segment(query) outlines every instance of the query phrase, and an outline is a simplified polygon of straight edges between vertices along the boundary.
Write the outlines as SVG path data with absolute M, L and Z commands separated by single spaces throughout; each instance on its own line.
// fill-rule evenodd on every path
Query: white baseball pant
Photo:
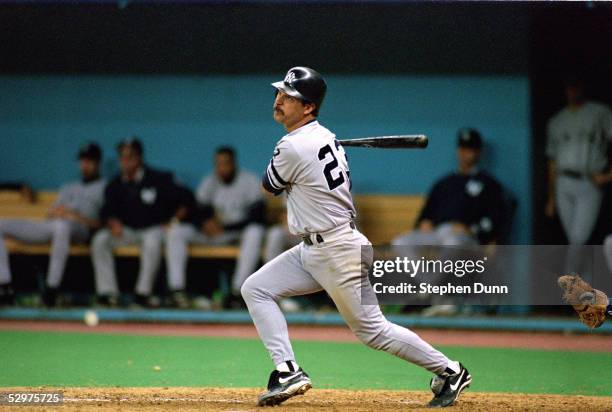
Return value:
M 314 238 L 312 247 L 301 243 L 273 259 L 246 280 L 241 291 L 257 330 L 275 365 L 295 358 L 289 338 L 286 321 L 277 303 L 280 298 L 303 295 L 325 290 L 333 300 L 339 312 L 358 339 L 374 349 L 382 350 L 423 367 L 437 374 L 443 373 L 449 364 L 449 359 L 410 330 L 391 323 L 383 315 L 378 305 L 362 305 L 362 269 L 367 271 L 371 265 L 371 253 L 362 266 L 361 257 L 361 245 L 372 246 L 367 238 L 347 224 L 328 232 L 322 233 L 324 242 L 318 243 Z
M 239 241 L 240 251 L 232 281 L 232 291 L 237 294 L 247 277 L 253 273 L 260 259 L 261 253 L 261 247 L 265 231 L 262 225 L 256 224 L 249 224 L 241 231 L 235 231 L 225 232 L 217 236 L 208 236 L 204 234 L 191 224 L 173 224 L 168 230 L 166 236 L 166 258 L 169 286 L 171 290 L 184 290 L 186 285 L 186 270 L 189 244 L 210 245 L 226 245 Z
M 163 229 L 160 225 L 142 229 L 135 229 L 124 226 L 122 236 L 118 238 L 112 235 L 108 229 L 103 229 L 97 232 L 91 243 L 96 289 L 98 295 L 118 296 L 119 292 L 116 275 L 113 252 L 114 248 L 127 245 L 140 245 L 140 267 L 135 292 L 140 295 L 147 296 L 152 293 L 156 274 L 160 266 L 163 235 Z
M 457 233 L 453 230 L 452 223 L 445 223 L 438 225 L 432 232 L 424 232 L 417 230 L 399 236 L 392 241 L 392 245 L 397 246 L 426 246 L 430 245 L 447 246 L 469 246 L 478 245 L 478 242 L 475 237 L 469 234 L 461 233 Z
M 593 230 L 597 220 L 603 196 L 601 190 L 591 181 L 587 179 L 576 179 L 562 175 L 557 177 L 556 188 L 556 204 L 561 222 L 570 245 L 584 245 L 588 240 Z
M 7 236 L 26 243 L 46 243 L 51 242 L 51 248 L 49 264 L 46 282 L 49 287 L 56 288 L 61 284 L 68 255 L 71 241 L 80 242 L 86 242 L 88 235 L 88 229 L 84 226 L 69 220 L 61 219 L 56 219 L 39 222 L 19 219 L 12 219 L 8 220 L 0 220 L 0 284 L 11 283 L 12 275 L 9 265 L 9 260 L 3 237 Z

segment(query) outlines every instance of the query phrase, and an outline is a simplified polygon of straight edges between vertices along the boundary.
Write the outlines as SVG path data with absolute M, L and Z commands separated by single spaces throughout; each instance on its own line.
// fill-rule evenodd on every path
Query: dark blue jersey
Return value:
M 115 218 L 121 221 L 126 226 L 139 229 L 153 226 L 168 222 L 176 212 L 180 202 L 181 193 L 174 181 L 173 174 L 145 167 L 143 177 L 139 180 L 130 182 L 126 181 L 119 174 L 106 186 L 104 203 L 100 215 L 101 219 L 105 221 L 111 218 Z
M 436 183 L 430 193 L 418 221 L 426 219 L 431 220 L 435 226 L 447 222 L 460 222 L 469 227 L 478 237 L 480 241 L 484 243 L 496 239 L 504 206 L 501 186 L 496 180 L 485 172 L 480 171 L 473 174 L 466 175 L 454 173 L 443 178 Z

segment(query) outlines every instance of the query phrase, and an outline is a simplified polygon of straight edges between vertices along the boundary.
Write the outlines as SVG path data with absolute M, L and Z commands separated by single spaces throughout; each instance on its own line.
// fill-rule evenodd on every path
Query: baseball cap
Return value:
M 100 147 L 96 143 L 92 142 L 88 142 L 81 146 L 78 152 L 77 157 L 78 160 L 85 158 L 99 161 L 102 156 L 102 151 Z
M 121 151 L 124 147 L 130 147 L 133 151 L 137 152 L 141 157 L 143 153 L 143 146 L 141 142 L 138 138 L 134 137 L 130 137 L 123 140 L 118 143 L 117 147 L 117 151 Z
M 458 131 L 457 139 L 457 143 L 458 147 L 470 148 L 475 149 L 481 149 L 483 145 L 483 141 L 481 136 L 479 132 L 475 129 L 471 128 L 463 128 Z

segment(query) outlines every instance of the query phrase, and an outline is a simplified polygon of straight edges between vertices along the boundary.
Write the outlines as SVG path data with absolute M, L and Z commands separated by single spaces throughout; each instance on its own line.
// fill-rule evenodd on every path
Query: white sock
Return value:
M 280 372 L 294 372 L 298 370 L 299 366 L 296 362 L 291 360 L 292 361 L 289 361 L 283 362 L 277 365 L 276 364 L 276 369 Z
M 453 374 L 456 374 L 460 372 L 460 367 L 459 362 L 449 360 L 448 364 L 447 365 L 447 369 L 449 369 L 453 371 Z

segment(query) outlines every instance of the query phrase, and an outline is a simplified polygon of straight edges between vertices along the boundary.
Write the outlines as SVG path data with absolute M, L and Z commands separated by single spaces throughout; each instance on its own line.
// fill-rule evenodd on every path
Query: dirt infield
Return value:
M 265 409 L 255 407 L 254 402 L 260 390 L 253 389 L 184 388 L 63 388 L 64 404 L 60 407 L 20 407 L 19 410 L 50 411 L 64 410 L 68 411 L 89 410 L 113 411 L 117 410 L 154 411 L 176 410 L 187 411 L 261 411 Z M 323 390 L 313 389 L 306 394 L 289 400 L 276 410 L 307 411 L 333 410 L 338 411 L 368 411 L 427 410 L 424 406 L 432 396 L 427 392 L 401 391 L 369 391 Z M 599 397 L 486 393 L 472 393 L 468 391 L 462 395 L 458 403 L 450 411 L 501 411 L 506 410 L 537 411 L 576 411 L 580 410 L 597 411 L 608 411 L 612 409 L 612 397 Z M 44 390 L 49 391 L 53 388 L 35 388 L 39 391 Z M 3 388 L 2 392 L 8 392 L 13 389 Z

